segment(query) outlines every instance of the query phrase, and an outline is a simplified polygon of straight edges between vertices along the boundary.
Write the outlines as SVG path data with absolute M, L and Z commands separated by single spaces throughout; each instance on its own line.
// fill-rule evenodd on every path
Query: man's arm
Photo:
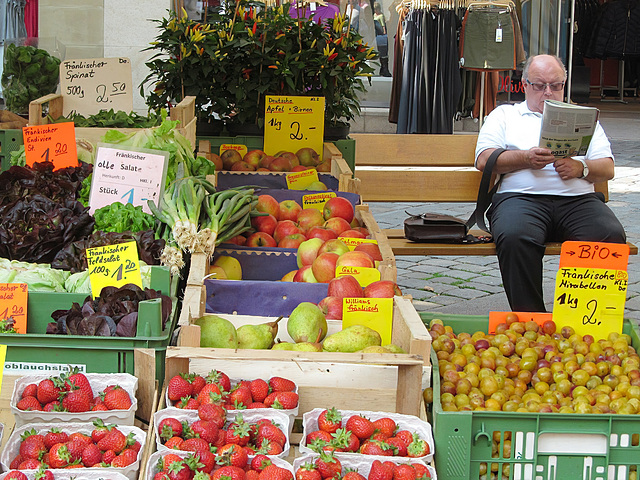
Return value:
M 593 159 L 585 159 L 590 173 L 584 178 L 593 183 L 601 182 L 611 180 L 614 176 L 614 160 L 610 157 Z M 570 157 L 559 159 L 554 163 L 555 170 L 564 181 L 572 178 L 581 178 L 583 171 L 583 166 L 581 162 Z
M 554 163 L 555 159 L 550 150 L 539 147 L 533 147 L 528 150 L 509 150 L 502 153 L 498 158 L 493 169 L 493 173 L 501 174 L 508 173 L 526 168 L 535 169 L 541 169 L 550 163 Z M 495 149 L 490 148 L 485 150 L 479 154 L 476 163 L 476 169 L 483 171 L 487 161 L 492 153 Z M 575 161 L 580 167 L 580 176 L 582 172 L 582 163 Z

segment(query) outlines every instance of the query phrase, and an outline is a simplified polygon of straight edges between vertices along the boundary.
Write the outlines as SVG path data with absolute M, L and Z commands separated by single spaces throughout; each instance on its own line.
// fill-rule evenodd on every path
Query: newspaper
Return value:
M 585 155 L 587 151 L 594 132 L 599 113 L 598 108 L 575 105 L 553 100 L 545 100 L 539 146 L 550 149 L 556 158 Z

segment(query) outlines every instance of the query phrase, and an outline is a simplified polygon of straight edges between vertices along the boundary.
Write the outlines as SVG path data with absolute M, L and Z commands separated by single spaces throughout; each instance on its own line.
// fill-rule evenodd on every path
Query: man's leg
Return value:
M 494 196 L 493 204 L 488 213 L 496 248 L 505 291 L 511 307 L 513 311 L 546 312 L 543 296 L 542 281 L 542 260 L 544 255 L 547 233 L 552 222 L 551 205 L 547 197 L 535 195 L 500 194 Z
M 571 240 L 617 243 L 626 243 L 626 235 L 623 227 L 613 212 L 595 193 L 576 197 L 561 198 L 555 201 L 556 206 L 555 210 L 557 223 L 555 230 L 559 236 L 558 241 Z

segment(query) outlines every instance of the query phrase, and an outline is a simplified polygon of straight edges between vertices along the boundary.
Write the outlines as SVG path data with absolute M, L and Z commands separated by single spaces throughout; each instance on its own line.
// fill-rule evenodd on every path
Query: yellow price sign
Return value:
M 358 245 L 365 244 L 372 244 L 377 245 L 377 241 L 374 239 L 367 239 L 347 237 L 339 237 L 341 241 L 342 241 L 348 246 L 349 250 L 353 251 Z
M 310 147 L 320 154 L 323 152 L 324 122 L 325 97 L 298 96 L 265 96 L 265 117 L 264 150 L 268 155 L 273 155 L 281 150 L 295 152 L 304 147 Z
M 380 271 L 375 268 L 367 267 L 343 266 L 336 266 L 336 277 L 350 275 L 354 277 L 362 287 L 365 287 L 372 283 L 380 280 L 381 276 Z
M 343 329 L 352 325 L 364 325 L 375 330 L 381 335 L 383 346 L 391 343 L 393 312 L 393 298 L 343 298 L 343 318 L 342 323 Z
M 556 285 L 553 312 L 553 319 L 558 327 L 567 326 L 572 326 L 578 335 L 592 335 L 595 340 L 606 338 L 612 332 L 622 333 L 622 328 L 628 278 L 628 273 L 624 270 L 576 267 L 565 267 L 559 269 L 556 279 Z
M 4 367 L 6 358 L 7 346 L 8 345 L 0 345 L 0 394 L 1 392 L 2 383 L 3 379 Z
M 288 189 L 293 190 L 304 190 L 308 187 L 313 183 L 319 181 L 318 176 L 317 170 L 314 168 L 292 173 L 286 175 L 286 181 Z
M 86 249 L 86 253 L 89 271 L 89 275 L 93 298 L 99 297 L 102 288 L 108 286 L 119 287 L 131 283 L 136 285 L 142 287 L 142 283 L 139 264 L 139 260 L 136 241 L 91 248 Z
M 303 209 L 312 208 L 316 209 L 322 212 L 327 201 L 337 196 L 336 192 L 322 192 L 313 194 L 303 195 L 302 199 L 303 205 Z
M 221 155 L 227 150 L 237 150 L 240 155 L 240 156 L 244 158 L 244 157 L 248 151 L 248 149 L 246 145 L 240 144 L 222 144 L 220 147 L 219 151 L 219 155 Z

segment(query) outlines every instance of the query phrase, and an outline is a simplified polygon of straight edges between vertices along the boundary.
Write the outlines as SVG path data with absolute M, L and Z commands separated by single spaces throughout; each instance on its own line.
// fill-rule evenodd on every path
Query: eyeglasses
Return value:
M 526 79 L 527 83 L 532 86 L 533 90 L 536 91 L 541 92 L 545 90 L 548 85 L 551 91 L 560 91 L 564 88 L 565 82 L 553 83 L 533 83 Z

